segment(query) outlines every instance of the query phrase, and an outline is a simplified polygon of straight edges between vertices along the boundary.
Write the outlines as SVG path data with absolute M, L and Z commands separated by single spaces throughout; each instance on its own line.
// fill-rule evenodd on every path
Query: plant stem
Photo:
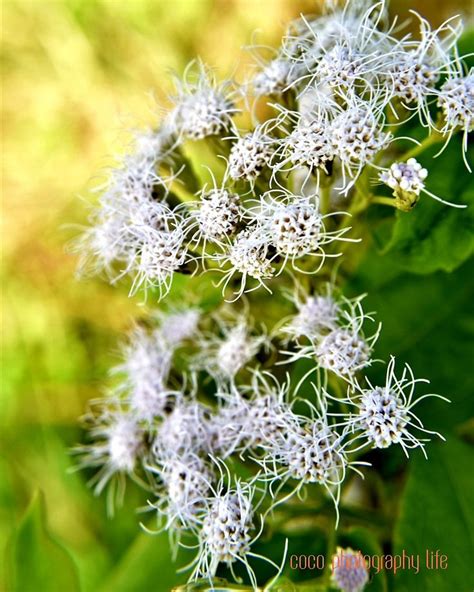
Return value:
M 397 208 L 397 204 L 395 199 L 383 196 L 376 196 L 371 198 L 371 203 L 374 203 L 381 204 Z
M 321 188 L 320 197 L 320 210 L 323 215 L 328 213 L 330 209 L 331 184 L 326 186 L 322 186 Z
M 431 146 L 443 140 L 443 136 L 439 133 L 435 131 L 422 140 L 422 142 L 406 152 L 400 157 L 399 161 L 405 161 L 416 156 L 417 156 Z

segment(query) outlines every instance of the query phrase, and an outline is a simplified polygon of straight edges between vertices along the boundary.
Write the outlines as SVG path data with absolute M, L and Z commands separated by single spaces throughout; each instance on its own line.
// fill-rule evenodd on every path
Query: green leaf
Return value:
M 396 218 L 391 235 L 387 241 L 384 236 L 375 236 L 382 245 L 382 253 L 386 256 L 385 261 L 387 265 L 397 267 L 414 273 L 426 275 L 441 270 L 451 272 L 459 266 L 474 253 L 474 184 L 462 158 L 461 139 L 455 138 L 437 160 L 432 158 L 440 146 L 427 150 L 418 160 L 428 169 L 427 188 L 430 192 L 450 202 L 469 205 L 467 208 L 459 209 L 439 203 L 429 196 L 422 194 L 418 205 L 409 213 L 397 211 Z
M 11 561 L 9 578 L 10 582 L 10 589 L 14 592 L 74 592 L 80 589 L 76 567 L 71 557 L 64 547 L 49 534 L 46 525 L 46 512 L 43 494 L 39 492 L 35 494 L 11 541 L 11 547 L 8 551 Z
M 357 279 L 352 282 L 351 289 L 354 293 L 369 292 L 365 304 L 366 309 L 376 311 L 376 319 L 382 323 L 382 330 L 376 346 L 375 357 L 386 361 L 392 353 L 399 361 L 399 369 L 405 361 L 411 365 L 417 377 L 430 379 L 432 384 L 424 390 L 420 387 L 419 392 L 435 392 L 450 398 L 451 404 L 435 399 L 424 400 L 416 409 L 428 429 L 441 430 L 452 429 L 474 414 L 474 373 L 467 371 L 472 362 L 472 348 L 468 345 L 474 342 L 474 324 L 471 313 L 474 296 L 474 263 L 470 260 L 452 274 L 438 273 L 425 277 L 409 274 L 402 274 L 392 277 L 390 268 L 383 265 L 384 257 L 372 253 L 361 265 Z M 377 363 L 369 372 L 375 381 L 384 380 L 385 366 Z
M 268 583 L 264 589 L 263 587 L 264 592 L 327 592 L 328 586 L 319 579 L 306 581 L 306 582 L 296 584 L 290 581 L 288 578 L 283 577 L 276 580 L 278 581 Z
M 180 550 L 176 562 L 172 556 L 168 534 L 164 532 L 156 535 L 141 532 L 135 539 L 115 569 L 101 588 L 102 592 L 133 592 L 153 590 L 159 591 L 170 590 L 177 585 L 185 583 L 189 576 L 189 571 L 180 575 L 176 574 L 177 570 L 190 562 L 195 553 Z
M 395 589 L 399 592 L 422 590 L 426 592 L 438 592 L 444 590 L 472 590 L 474 586 L 474 577 L 472 567 L 472 558 L 474 554 L 474 476 L 472 469 L 474 462 L 474 448 L 464 444 L 452 437 L 447 443 L 430 447 L 428 462 L 419 454 L 411 460 L 409 477 L 403 498 L 394 538 L 395 545 L 394 552 L 420 555 L 420 570 L 417 575 L 411 570 L 400 571 L 395 577 Z M 438 551 L 448 556 L 448 569 L 427 569 L 425 556 L 427 551 Z
M 222 578 L 214 578 L 211 585 L 208 579 L 200 580 L 174 588 L 172 592 L 244 592 L 252 592 L 253 588 L 230 583 Z
M 459 53 L 462 56 L 466 55 L 467 57 L 464 58 L 463 61 L 466 65 L 467 69 L 474 67 L 474 56 L 472 52 L 472 48 L 474 47 L 474 29 L 471 29 L 464 32 L 460 39 L 458 43 L 458 47 Z

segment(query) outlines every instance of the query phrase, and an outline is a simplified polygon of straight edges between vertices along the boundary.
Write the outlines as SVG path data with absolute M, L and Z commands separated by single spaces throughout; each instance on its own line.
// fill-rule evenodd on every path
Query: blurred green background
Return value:
M 93 497 L 82 474 L 67 473 L 72 463 L 68 450 L 81 436 L 76 422 L 88 399 L 98 394 L 114 359 L 117 343 L 132 318 L 141 312 L 137 300 L 128 300 L 126 288 L 112 288 L 99 280 L 75 281 L 75 260 L 64 247 L 77 231 L 73 225 L 84 223 L 95 175 L 118 146 L 121 129 L 156 121 L 155 99 L 164 99 L 170 90 L 169 69 L 180 71 L 196 54 L 218 69 L 219 76 L 243 70 L 251 58 L 239 49 L 250 42 L 252 33 L 259 28 L 261 41 L 276 46 L 286 22 L 301 11 L 312 12 L 315 2 L 287 0 L 57 0 L 9 0 L 3 2 L 2 35 L 3 106 L 2 123 L 4 138 L 2 201 L 3 366 L 0 405 L 0 567 L 0 582 L 4 581 L 6 566 L 20 564 L 38 576 L 34 583 L 23 573 L 16 573 L 17 590 L 48 590 L 49 570 L 63 571 L 62 590 L 74 589 L 78 576 L 83 590 L 167 590 L 182 578 L 173 578 L 165 537 L 152 538 L 140 533 L 136 523 L 143 518 L 133 510 L 143 499 L 132 489 L 128 506 L 111 521 L 106 518 L 104 501 Z M 435 23 L 452 14 L 469 11 L 470 1 L 421 1 L 392 3 L 393 11 L 404 13 L 414 7 Z M 161 580 L 146 584 L 134 558 L 146 559 Z M 28 545 L 37 541 L 46 554 L 29 563 Z M 48 532 L 44 532 L 40 515 L 45 509 Z

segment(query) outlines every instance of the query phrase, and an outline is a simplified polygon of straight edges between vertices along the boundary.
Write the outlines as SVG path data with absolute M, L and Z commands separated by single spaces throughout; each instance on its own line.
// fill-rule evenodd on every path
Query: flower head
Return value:
M 264 335 L 253 335 L 247 319 L 242 318 L 234 324 L 222 323 L 221 328 L 223 333 L 222 337 L 211 335 L 200 342 L 201 350 L 196 359 L 197 366 L 205 367 L 216 379 L 227 381 L 231 380 L 252 361 L 266 339 Z
M 77 447 L 74 452 L 80 455 L 79 468 L 98 468 L 97 472 L 90 481 L 97 495 L 101 493 L 110 482 L 111 485 L 107 501 L 109 514 L 113 513 L 116 497 L 121 503 L 125 489 L 125 477 L 134 477 L 136 468 L 144 447 L 144 432 L 133 416 L 122 409 L 114 399 L 110 401 L 104 401 L 98 413 L 92 412 L 85 417 L 91 440 L 90 444 Z
M 285 443 L 277 452 L 277 457 L 287 468 L 289 477 L 304 483 L 319 483 L 325 485 L 338 485 L 343 480 L 346 461 L 341 446 L 341 438 L 337 432 L 331 430 L 325 422 L 321 420 L 301 423 L 296 428 L 288 433 Z
M 345 478 L 347 468 L 352 468 L 345 452 L 343 440 L 345 434 L 340 434 L 329 425 L 326 405 L 319 401 L 320 405 L 316 408 L 308 402 L 311 413 L 310 417 L 298 415 L 291 410 L 285 415 L 282 429 L 275 430 L 261 445 L 264 450 L 264 454 L 258 461 L 263 469 L 263 479 L 272 483 L 285 483 L 290 480 L 295 481 L 296 485 L 292 493 L 298 493 L 306 484 L 315 483 L 322 485 L 333 500 L 337 510 L 340 492 L 340 486 Z
M 321 267 L 326 256 L 326 246 L 335 241 L 344 240 L 343 236 L 349 229 L 330 231 L 326 230 L 326 219 L 332 215 L 322 215 L 319 210 L 319 200 L 317 196 L 299 196 L 277 191 L 270 191 L 263 195 L 258 204 L 249 212 L 249 216 L 254 222 L 255 232 L 260 232 L 261 240 L 272 247 L 277 255 L 281 257 L 281 270 L 289 260 L 295 269 L 301 271 L 296 265 L 295 260 L 308 256 L 320 257 L 320 263 L 309 270 L 303 270 L 307 273 L 317 273 Z
M 233 235 L 237 228 L 242 216 L 239 196 L 225 189 L 214 188 L 210 191 L 203 191 L 200 200 L 196 205 L 194 215 L 196 222 L 196 233 L 204 242 L 219 243 Z
M 319 245 L 322 228 L 322 216 L 312 204 L 295 202 L 287 205 L 282 205 L 273 212 L 271 223 L 270 232 L 272 236 L 272 241 L 279 253 L 290 256 L 302 256 L 315 251 Z
M 219 370 L 228 377 L 232 377 L 253 358 L 261 343 L 260 339 L 252 339 L 248 334 L 247 328 L 244 324 L 240 324 L 229 331 L 225 339 L 219 346 L 217 354 L 217 365 Z
M 199 140 L 207 137 L 221 134 L 229 128 L 233 116 L 237 111 L 232 100 L 231 95 L 226 85 L 218 85 L 210 71 L 201 63 L 198 64 L 197 72 L 192 71 L 195 65 L 193 61 L 185 70 L 184 80 L 178 84 L 178 95 L 175 99 L 176 106 L 169 116 L 170 124 L 179 136 L 193 140 Z
M 295 301 L 298 311 L 283 327 L 282 331 L 286 333 L 291 337 L 296 339 L 305 337 L 311 340 L 316 340 L 326 333 L 336 328 L 340 312 L 340 306 L 328 289 L 328 294 L 303 295 L 302 299 L 297 293 Z
M 386 448 L 394 444 L 400 444 L 407 455 L 409 449 L 419 447 L 423 449 L 425 440 L 417 438 L 413 432 L 419 431 L 429 435 L 440 435 L 425 429 L 422 422 L 414 413 L 412 409 L 418 402 L 427 397 L 436 397 L 446 400 L 438 395 L 428 394 L 414 400 L 414 394 L 417 383 L 429 381 L 415 378 L 410 367 L 406 364 L 401 377 L 397 378 L 395 374 L 395 358 L 392 356 L 387 367 L 385 386 L 373 386 L 366 378 L 369 388 L 363 388 L 356 384 L 356 397 L 351 397 L 348 401 L 357 408 L 357 415 L 348 417 L 347 424 L 350 429 L 358 432 L 357 438 L 370 444 L 375 448 Z
M 119 373 L 125 378 L 118 388 L 119 393 L 125 393 L 132 412 L 138 420 L 144 420 L 150 422 L 155 418 L 163 414 L 172 395 L 165 386 L 172 361 L 172 352 L 164 338 L 160 329 L 156 329 L 150 332 L 141 327 L 136 327 L 131 336 L 130 341 L 123 349 L 124 362 L 114 369 L 114 373 Z
M 197 454 L 209 451 L 211 447 L 211 440 L 208 425 L 210 410 L 200 402 L 180 398 L 174 408 L 156 429 L 156 435 L 152 446 L 152 450 L 155 461 L 159 464 L 167 459 L 180 458 L 189 453 Z
M 316 356 L 320 367 L 333 372 L 341 376 L 351 376 L 357 371 L 370 364 L 370 357 L 371 351 L 367 342 L 355 331 L 348 328 L 336 328 L 322 338 L 316 350 Z
M 258 225 L 250 225 L 238 233 L 230 244 L 226 246 L 223 252 L 214 254 L 212 258 L 217 261 L 222 269 L 223 277 L 219 283 L 223 285 L 224 291 L 236 274 L 240 275 L 240 284 L 234 292 L 233 301 L 237 300 L 246 291 L 249 278 L 257 280 L 257 286 L 265 286 L 265 281 L 273 277 L 275 270 L 272 264 L 275 254 L 271 248 L 271 244 Z M 256 289 L 252 286 L 248 291 Z
M 466 76 L 446 80 L 439 92 L 438 99 L 438 104 L 441 108 L 443 112 L 445 123 L 445 130 L 449 132 L 456 129 L 471 131 L 474 129 L 474 74 L 471 73 Z
M 160 299 L 169 292 L 174 274 L 178 270 L 187 262 L 187 250 L 185 242 L 185 233 L 183 227 L 178 226 L 172 230 L 157 230 L 151 227 L 139 228 L 135 229 L 138 249 L 137 254 L 137 259 L 134 270 L 136 272 L 131 290 L 132 295 L 142 288 L 146 291 L 157 288 Z
M 349 548 L 343 549 L 338 547 L 331 560 L 332 571 L 332 575 L 331 579 L 333 584 L 339 588 L 343 592 L 361 592 L 365 587 L 368 581 L 369 577 L 368 569 L 364 557 L 360 551 L 356 552 Z
M 160 467 L 147 467 L 153 472 L 158 474 L 162 482 L 162 486 L 157 492 L 157 499 L 152 506 L 157 509 L 159 516 L 165 518 L 165 530 L 195 529 L 200 522 L 200 516 L 210 492 L 213 475 L 211 469 L 203 459 L 191 452 L 181 457 L 165 460 Z
M 252 132 L 238 139 L 233 145 L 230 152 L 228 169 L 229 175 L 233 180 L 242 179 L 250 181 L 254 181 L 269 163 L 272 153 L 272 145 L 273 141 L 260 130 L 257 129 Z
M 390 137 L 383 129 L 381 124 L 368 104 L 365 106 L 354 103 L 336 117 L 332 124 L 332 138 L 334 151 L 341 161 L 345 171 L 352 177 L 356 177 L 364 166 L 371 163 L 376 154 L 382 149 L 387 147 Z
M 161 316 L 160 328 L 159 332 L 163 339 L 171 348 L 179 346 L 184 342 L 196 336 L 201 315 L 201 311 L 197 308 L 182 308 Z
M 299 119 L 297 125 L 282 142 L 282 161 L 283 165 L 287 163 L 291 165 L 292 168 L 298 166 L 306 166 L 312 169 L 321 169 L 328 173 L 330 164 L 334 158 L 335 154 L 335 150 L 332 143 L 330 125 L 327 119 L 322 116 L 306 116 Z
M 365 337 L 364 326 L 366 321 L 373 321 L 371 314 L 364 313 L 361 303 L 364 296 L 360 296 L 350 300 L 339 294 L 336 309 L 332 309 L 333 314 L 337 312 L 336 318 L 318 331 L 318 334 L 307 335 L 310 339 L 310 343 L 306 345 L 299 344 L 295 352 L 282 352 L 291 355 L 289 361 L 293 361 L 302 357 L 308 357 L 316 360 L 319 368 L 332 372 L 350 382 L 354 379 L 355 373 L 372 363 L 371 357 L 374 344 L 378 337 L 380 330 L 380 326 L 371 337 Z M 331 304 L 326 301 L 326 305 Z
M 191 579 L 200 577 L 213 578 L 220 563 L 230 566 L 237 562 L 243 563 L 246 567 L 253 584 L 256 585 L 256 578 L 247 560 L 247 555 L 255 538 L 254 532 L 254 507 L 255 485 L 238 481 L 232 486 L 225 486 L 221 480 L 216 491 L 208 499 L 202 519 L 202 525 L 199 535 L 199 553 L 196 559 L 196 566 Z
M 249 276 L 256 279 L 264 279 L 272 276 L 272 270 L 271 263 L 268 257 L 268 246 L 261 236 L 261 234 L 256 227 L 239 233 L 229 250 L 229 260 L 236 270 L 245 276 Z
M 425 53 L 419 51 L 414 50 L 401 53 L 398 60 L 392 65 L 390 74 L 393 80 L 393 94 L 408 104 L 418 101 L 422 101 L 426 95 L 432 92 L 440 77 L 440 73 L 436 67 L 431 65 Z
M 256 74 L 253 80 L 253 88 L 257 96 L 269 95 L 279 95 L 283 93 L 288 85 L 291 71 L 291 64 L 286 59 L 276 58 L 266 64 L 264 68 Z
M 155 152 L 155 147 L 141 148 L 141 152 L 128 154 L 119 161 L 119 166 L 111 170 L 106 187 L 90 217 L 90 225 L 77 242 L 76 249 L 81 255 L 79 266 L 80 271 L 90 270 L 94 273 L 104 271 L 113 278 L 120 277 L 136 268 L 140 243 L 140 234 L 147 229 L 159 229 L 164 230 L 177 223 L 178 219 L 164 202 L 167 194 L 169 180 L 156 173 L 156 161 L 159 157 Z M 161 192 L 161 200 L 157 201 L 153 196 L 154 190 Z M 122 267 L 118 272 L 115 268 L 114 263 Z

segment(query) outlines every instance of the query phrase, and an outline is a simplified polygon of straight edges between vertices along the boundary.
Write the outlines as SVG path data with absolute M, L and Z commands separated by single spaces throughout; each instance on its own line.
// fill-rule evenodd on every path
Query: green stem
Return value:
M 399 161 L 406 161 L 417 156 L 423 152 L 428 148 L 433 145 L 442 141 L 443 137 L 440 133 L 434 131 L 423 140 L 422 142 L 406 152 L 400 157 Z
M 371 203 L 381 204 L 397 208 L 397 202 L 395 199 L 383 196 L 376 196 L 371 198 Z
M 328 213 L 330 210 L 331 184 L 326 186 L 322 186 L 321 188 L 320 197 L 320 210 L 323 215 Z
M 332 558 L 335 552 L 336 548 L 336 525 L 329 529 L 326 557 L 326 566 L 325 571 L 322 578 L 324 582 L 328 585 L 330 584 L 332 572 L 331 569 Z

